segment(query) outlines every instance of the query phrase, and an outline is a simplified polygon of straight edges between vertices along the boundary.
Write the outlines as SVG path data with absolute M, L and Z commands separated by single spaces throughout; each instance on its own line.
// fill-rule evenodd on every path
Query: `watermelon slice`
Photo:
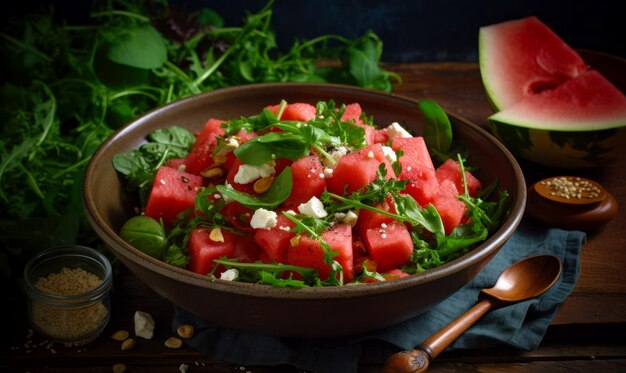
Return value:
M 569 79 L 577 77 L 587 69 L 586 64 L 576 51 L 571 48 L 555 33 L 536 17 L 530 17 L 506 22 L 489 26 L 481 27 L 479 31 L 479 49 L 480 69 L 482 77 L 489 99 L 496 110 L 501 110 L 509 107 L 525 98 L 532 96 L 543 91 L 553 89 Z
M 548 130 L 577 131 L 600 130 L 626 126 L 626 96 L 595 70 L 588 70 L 577 77 L 565 82 L 553 90 L 545 91 L 520 101 L 506 109 L 491 116 L 490 120 L 526 127 L 534 127 Z
M 602 166 L 625 155 L 623 144 L 626 140 L 626 96 L 599 72 L 588 67 L 579 54 L 570 47 L 535 16 L 480 28 L 479 34 L 480 70 L 487 95 L 497 113 L 488 118 L 492 131 L 512 152 L 522 157 L 544 165 L 563 168 L 580 168 Z

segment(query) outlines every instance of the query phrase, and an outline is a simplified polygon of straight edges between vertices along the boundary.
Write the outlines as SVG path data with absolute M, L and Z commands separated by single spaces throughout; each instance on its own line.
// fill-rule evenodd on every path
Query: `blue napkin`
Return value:
M 474 305 L 481 289 L 492 286 L 502 271 L 511 264 L 523 258 L 541 254 L 550 254 L 559 258 L 563 266 L 562 275 L 556 284 L 541 297 L 490 311 L 451 345 L 446 351 L 465 349 L 484 349 L 507 346 L 515 349 L 532 350 L 538 347 L 560 304 L 569 296 L 575 285 L 579 272 L 579 254 L 586 237 L 584 232 L 541 228 L 524 222 L 495 257 L 471 282 L 427 312 L 399 324 L 365 334 L 338 338 L 281 338 L 255 333 L 243 332 L 214 325 L 177 306 L 172 326 L 174 330 L 181 324 L 193 324 L 196 331 L 194 336 L 186 342 L 210 358 L 240 365 L 256 365 L 273 366 L 285 364 L 306 370 L 318 372 L 356 372 L 359 363 L 382 363 L 391 354 L 404 349 L 411 349 L 442 328 Z

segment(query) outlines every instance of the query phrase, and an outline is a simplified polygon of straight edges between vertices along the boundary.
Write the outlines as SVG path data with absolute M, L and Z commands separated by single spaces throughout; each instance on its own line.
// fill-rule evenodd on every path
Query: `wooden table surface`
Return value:
M 472 371 L 491 372 L 626 371 L 626 232 L 626 216 L 622 209 L 617 218 L 598 230 L 589 233 L 582 251 L 580 276 L 574 291 L 560 308 L 539 348 L 531 352 L 497 350 L 442 353 L 431 366 L 431 372 Z M 29 334 L 23 310 L 13 310 L 13 316 L 3 333 L 0 369 L 8 371 L 35 372 L 111 372 L 114 363 L 124 363 L 128 372 L 178 372 L 181 364 L 189 365 L 189 372 L 203 371 L 226 372 L 296 372 L 295 367 L 280 367 L 240 366 L 218 361 L 210 361 L 197 351 L 185 346 L 178 350 L 167 349 L 162 343 L 171 335 L 171 322 L 174 309 L 173 305 L 155 293 L 124 267 L 115 277 L 111 319 L 101 337 L 83 348 L 58 346 L 49 349 L 40 336 Z M 435 100 L 449 112 L 466 118 L 484 127 L 491 110 L 484 93 L 477 64 L 461 63 L 424 63 L 386 66 L 401 75 L 403 82 L 395 87 L 396 94 L 414 98 Z M 599 181 L 626 209 L 626 158 L 617 163 L 595 170 L 567 172 L 573 175 L 588 177 Z M 121 351 L 120 343 L 108 338 L 118 329 L 133 330 L 133 315 L 136 310 L 150 311 L 156 322 L 155 337 L 151 340 L 139 339 L 138 344 L 132 351 Z M 542 178 L 563 173 L 519 160 L 529 184 Z M 379 372 L 381 365 L 362 365 L 359 370 L 365 372 Z

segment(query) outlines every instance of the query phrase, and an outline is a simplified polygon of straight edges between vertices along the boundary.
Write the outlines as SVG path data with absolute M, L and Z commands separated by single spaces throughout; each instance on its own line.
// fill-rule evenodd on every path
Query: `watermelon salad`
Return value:
M 442 109 L 430 101 L 420 102 L 426 128 L 424 137 L 413 135 L 398 123 L 376 124 L 357 103 L 336 105 L 332 100 L 315 104 L 285 102 L 264 108 L 258 115 L 228 120 L 212 118 L 195 134 L 176 126 L 155 131 L 140 148 L 114 156 L 113 165 L 126 180 L 129 192 L 139 194 L 138 214 L 127 221 L 120 231 L 120 236 L 135 247 L 167 263 L 218 279 L 294 287 L 329 286 L 386 281 L 425 271 L 459 257 L 487 238 L 506 214 L 507 192 L 498 190 L 496 182 L 483 186 L 460 155 L 454 153 L 449 120 Z

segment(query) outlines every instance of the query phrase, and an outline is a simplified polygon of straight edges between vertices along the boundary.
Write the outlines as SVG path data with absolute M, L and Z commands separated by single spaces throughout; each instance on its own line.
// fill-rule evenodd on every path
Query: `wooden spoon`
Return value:
M 506 305 L 534 298 L 544 293 L 556 282 L 560 275 L 562 266 L 558 258 L 550 255 L 542 255 L 527 258 L 514 263 L 502 273 L 493 287 L 481 290 L 478 303 L 464 314 L 455 320 L 443 329 L 426 340 L 414 350 L 400 352 L 393 355 L 385 362 L 383 371 L 387 373 L 407 373 L 424 372 L 428 369 L 430 362 L 472 325 L 484 315 L 493 307 Z

